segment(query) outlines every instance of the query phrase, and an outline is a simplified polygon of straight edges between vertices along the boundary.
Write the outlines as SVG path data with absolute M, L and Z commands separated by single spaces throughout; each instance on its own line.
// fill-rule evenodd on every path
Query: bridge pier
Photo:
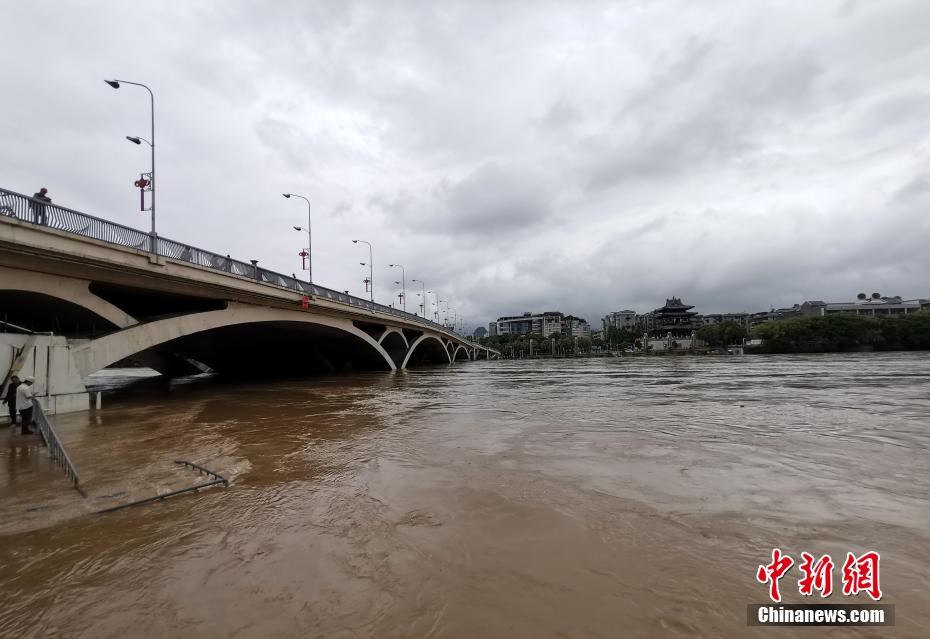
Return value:
M 30 376 L 35 378 L 34 393 L 37 400 L 47 414 L 53 414 L 87 410 L 90 408 L 90 397 L 82 381 L 81 375 L 72 357 L 71 347 L 66 337 L 50 335 L 32 335 L 8 333 L 0 333 L 0 374 L 10 372 L 3 380 L 16 373 L 21 379 Z

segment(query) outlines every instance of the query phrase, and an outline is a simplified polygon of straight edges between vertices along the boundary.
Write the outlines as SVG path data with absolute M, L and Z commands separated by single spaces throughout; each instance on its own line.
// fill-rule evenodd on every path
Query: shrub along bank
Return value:
M 747 348 L 747 352 L 762 353 L 794 353 L 839 352 L 878 350 L 930 350 L 930 310 L 916 313 L 891 317 L 878 317 L 838 314 L 821 317 L 808 317 L 762 323 L 752 329 L 752 338 L 764 340 L 761 345 Z

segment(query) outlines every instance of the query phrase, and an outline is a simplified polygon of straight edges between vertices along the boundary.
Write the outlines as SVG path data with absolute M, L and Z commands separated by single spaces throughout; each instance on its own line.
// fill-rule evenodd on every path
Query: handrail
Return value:
M 368 310 L 389 314 L 454 335 L 460 339 L 465 339 L 462 335 L 438 323 L 407 312 L 320 286 L 225 256 L 157 236 L 155 246 L 158 255 L 204 267 L 254 279 L 260 282 L 294 290 L 299 293 L 310 295 Z M 9 216 L 28 223 L 40 225 L 113 244 L 148 252 L 152 244 L 151 234 L 8 190 L 0 188 L 0 216 Z
M 71 480 L 75 489 L 84 496 L 86 496 L 80 486 L 79 476 L 58 435 L 37 400 L 33 397 L 33 418 L 49 452 L 51 459 L 59 465 L 64 467 L 65 472 Z

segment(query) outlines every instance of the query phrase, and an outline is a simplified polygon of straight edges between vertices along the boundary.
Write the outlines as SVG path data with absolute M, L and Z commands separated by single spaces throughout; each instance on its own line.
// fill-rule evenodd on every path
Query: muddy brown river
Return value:
M 51 466 L 36 438 L 0 432 L 0 637 L 779 637 L 930 637 L 930 357 L 923 353 L 845 355 L 478 362 L 392 373 L 246 383 L 191 379 L 167 386 L 126 380 L 137 372 L 109 371 L 95 379 L 106 392 L 101 410 L 52 418 L 82 477 L 87 499 L 70 489 L 63 473 Z M 872 603 L 868 595 L 842 596 L 839 568 L 847 552 L 880 551 L 882 602 L 896 605 L 894 628 L 747 628 L 747 604 L 768 602 L 767 587 L 755 580 L 756 568 L 770 560 L 773 546 L 800 559 L 800 553 L 830 554 L 837 565 L 832 603 Z M 108 514 L 93 511 L 205 481 L 174 462 L 190 460 L 228 477 L 231 485 Z M 824 602 L 799 596 L 794 568 L 780 583 L 785 602 Z

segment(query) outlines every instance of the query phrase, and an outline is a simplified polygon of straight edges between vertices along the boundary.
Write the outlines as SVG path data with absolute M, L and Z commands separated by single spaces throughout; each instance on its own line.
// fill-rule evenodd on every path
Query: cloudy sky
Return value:
M 862 291 L 930 298 L 930 2 L 921 0 L 531 2 L 239 1 L 138 3 L 120 2 L 7 2 L 0 48 L 0 187 L 28 194 L 45 185 L 56 203 L 144 229 L 148 223 L 132 183 L 148 166 L 147 149 L 126 142 L 124 135 L 148 135 L 148 94 L 136 87 L 109 88 L 104 77 L 144 82 L 155 90 L 159 234 L 291 274 L 306 239 L 291 227 L 307 222 L 305 204 L 279 195 L 288 190 L 312 199 L 315 282 L 363 296 L 367 250 L 350 239 L 367 239 L 374 245 L 376 300 L 386 304 L 399 290 L 388 262 L 406 265 L 409 310 L 418 302 L 411 279 L 421 279 L 473 325 L 528 310 L 563 310 L 594 322 L 612 309 L 650 310 L 675 294 L 704 312 L 765 309 L 810 299 L 849 300 Z

